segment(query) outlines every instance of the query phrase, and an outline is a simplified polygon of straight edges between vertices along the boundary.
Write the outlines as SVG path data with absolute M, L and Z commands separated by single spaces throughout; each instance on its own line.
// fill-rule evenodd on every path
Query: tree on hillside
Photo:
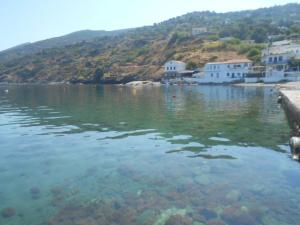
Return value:
M 251 39 L 255 40 L 256 43 L 262 43 L 266 41 L 267 41 L 268 36 L 267 33 L 266 29 L 262 27 L 260 27 L 256 28 L 253 32 L 252 37 L 251 35 Z
M 94 82 L 99 83 L 101 80 L 104 74 L 104 71 L 103 67 L 99 67 L 97 68 L 96 69 L 94 75 Z
M 256 48 L 252 48 L 252 50 L 251 48 L 247 54 L 247 57 L 256 63 L 259 63 L 261 60 L 261 52 L 260 50 Z
M 196 63 L 193 61 L 188 61 L 187 64 L 186 68 L 189 70 L 192 70 L 197 68 L 198 67 Z

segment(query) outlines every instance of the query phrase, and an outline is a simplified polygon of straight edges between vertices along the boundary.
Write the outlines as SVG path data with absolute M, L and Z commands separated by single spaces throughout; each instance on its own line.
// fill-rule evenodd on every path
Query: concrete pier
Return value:
M 280 100 L 283 107 L 285 111 L 289 122 L 294 134 L 292 135 L 300 137 L 300 88 L 299 90 L 295 89 L 289 89 L 291 90 L 285 89 L 281 89 L 280 91 L 280 95 L 281 99 Z

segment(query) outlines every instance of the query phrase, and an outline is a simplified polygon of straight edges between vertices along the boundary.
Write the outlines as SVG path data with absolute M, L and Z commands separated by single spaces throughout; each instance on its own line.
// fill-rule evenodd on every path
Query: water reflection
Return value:
M 289 129 L 283 113 L 276 103 L 276 93 L 270 88 L 252 88 L 225 86 L 131 88 L 114 86 L 29 86 L 8 86 L 9 92 L 0 96 L 0 212 L 0 224 L 125 224 L 174 224 L 176 220 L 183 224 L 225 224 L 229 225 L 244 224 L 296 224 L 299 220 L 299 198 L 298 178 L 300 174 L 299 165 L 291 160 L 286 152 Z M 6 216 L 12 210 L 14 214 Z M 1 94 L 4 87 L 0 87 Z
M 250 145 L 267 146 L 276 149 L 276 141 L 286 142 L 288 136 L 286 132 L 287 128 L 284 117 L 279 108 L 277 108 L 275 98 L 276 94 L 271 88 L 235 87 L 227 86 L 221 87 L 217 86 L 152 88 L 141 89 L 107 86 L 102 87 L 94 86 L 24 86 L 20 87 L 11 87 L 6 100 L 9 100 L 8 106 L 3 106 L 2 111 L 7 107 L 13 107 L 14 113 L 21 119 L 14 122 L 25 125 L 47 125 L 59 127 L 71 126 L 70 132 L 100 131 L 104 128 L 127 131 L 142 129 L 156 129 L 165 135 L 190 135 L 192 140 L 206 144 L 216 144 L 212 137 L 231 139 L 234 144 L 245 143 Z M 253 131 L 257 135 L 252 135 Z

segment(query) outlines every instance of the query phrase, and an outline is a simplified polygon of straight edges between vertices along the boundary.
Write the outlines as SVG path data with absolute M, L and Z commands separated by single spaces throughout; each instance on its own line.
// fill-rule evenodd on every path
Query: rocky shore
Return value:
M 161 83 L 160 82 L 146 81 L 131 81 L 133 82 L 129 82 L 125 84 L 123 85 L 125 86 L 161 86 Z

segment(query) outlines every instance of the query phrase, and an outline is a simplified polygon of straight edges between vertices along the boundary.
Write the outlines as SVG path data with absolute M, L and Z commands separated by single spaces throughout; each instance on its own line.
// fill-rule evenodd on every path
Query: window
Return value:
M 281 62 L 283 61 L 283 57 L 281 56 L 280 55 L 278 60 Z
M 235 78 L 235 72 L 234 74 L 233 72 L 231 77 L 234 78 Z
M 279 71 L 282 71 L 284 69 L 282 65 L 278 66 L 275 68 Z
M 228 78 L 230 75 L 230 73 L 227 73 Z
M 213 77 L 213 73 L 211 73 L 211 77 Z
M 269 62 L 272 62 L 272 57 L 269 57 Z
M 176 70 L 176 67 L 173 67 L 174 70 Z
M 274 63 L 277 63 L 277 57 L 274 57 Z
M 237 74 L 239 78 L 241 75 L 239 72 L 238 74 Z
M 216 66 L 215 66 L 212 68 L 216 69 Z
M 217 75 L 217 78 L 219 78 L 219 73 L 215 74 Z

